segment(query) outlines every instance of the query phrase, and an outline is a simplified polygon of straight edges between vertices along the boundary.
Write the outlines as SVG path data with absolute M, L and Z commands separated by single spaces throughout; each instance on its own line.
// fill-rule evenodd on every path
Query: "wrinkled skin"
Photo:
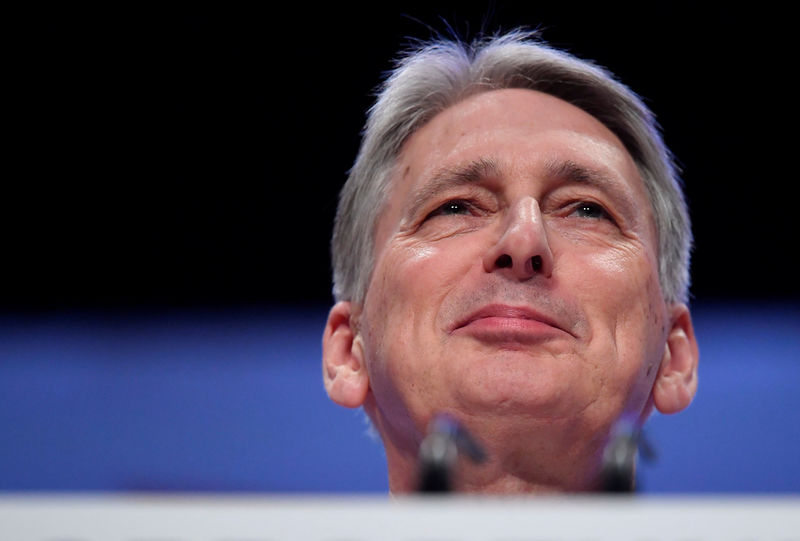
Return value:
M 665 303 L 659 286 L 656 233 L 647 194 L 634 163 L 617 137 L 591 115 L 554 97 L 530 90 L 506 89 L 475 95 L 437 115 L 406 142 L 396 169 L 391 193 L 376 230 L 375 264 L 363 307 L 344 302 L 334 307 L 323 344 L 329 353 L 336 330 L 350 332 L 349 341 L 338 348 L 348 355 L 346 362 L 326 360 L 326 384 L 333 400 L 348 406 L 364 405 L 386 445 L 391 489 L 397 492 L 413 489 L 414 457 L 432 414 L 449 411 L 461 420 L 489 450 L 490 462 L 480 467 L 461 464 L 458 489 L 479 491 L 588 490 L 595 488 L 600 455 L 612 424 L 623 416 L 644 421 L 654 405 L 666 413 L 684 408 L 694 393 L 697 351 L 686 306 Z

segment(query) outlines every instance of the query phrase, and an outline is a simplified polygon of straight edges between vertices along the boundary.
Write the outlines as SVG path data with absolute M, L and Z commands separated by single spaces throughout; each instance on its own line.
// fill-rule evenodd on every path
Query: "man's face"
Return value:
M 475 95 L 437 115 L 407 141 L 396 168 L 392 188 L 376 229 L 375 264 L 357 329 L 369 377 L 368 410 L 383 434 L 410 448 L 418 441 L 433 413 L 447 411 L 481 427 L 483 438 L 509 438 L 524 426 L 563 426 L 571 435 L 601 433 L 623 414 L 643 416 L 665 346 L 668 314 L 658 281 L 656 240 L 650 203 L 636 167 L 618 138 L 589 114 L 555 97 L 529 90 L 507 89 Z

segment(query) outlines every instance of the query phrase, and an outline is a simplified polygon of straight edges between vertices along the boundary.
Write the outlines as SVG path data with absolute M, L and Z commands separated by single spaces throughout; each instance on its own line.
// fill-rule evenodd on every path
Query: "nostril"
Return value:
M 508 268 L 512 266 L 512 257 L 506 254 L 504 254 L 497 258 L 495 263 L 497 268 Z
M 543 262 L 542 257 L 537 255 L 538 256 L 533 256 L 531 260 L 533 270 L 538 272 L 542 270 Z

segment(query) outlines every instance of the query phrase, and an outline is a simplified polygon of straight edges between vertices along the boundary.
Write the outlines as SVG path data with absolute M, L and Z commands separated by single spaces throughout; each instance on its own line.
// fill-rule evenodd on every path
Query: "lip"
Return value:
M 482 307 L 458 322 L 452 329 L 451 333 L 464 333 L 472 335 L 480 339 L 485 339 L 493 341 L 511 341 L 530 342 L 566 334 L 572 336 L 570 332 L 554 318 L 526 306 L 515 306 L 500 304 L 492 304 Z

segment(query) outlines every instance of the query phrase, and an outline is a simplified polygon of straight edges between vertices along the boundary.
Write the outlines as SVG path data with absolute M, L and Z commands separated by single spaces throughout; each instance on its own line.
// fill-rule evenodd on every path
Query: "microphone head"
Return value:
M 616 424 L 612 431 L 611 436 L 604 450 L 602 459 L 601 478 L 602 490 L 606 492 L 635 492 L 635 472 L 636 460 L 641 432 L 640 428 L 636 423 L 623 419 Z
M 459 456 L 459 452 L 464 452 L 474 463 L 482 463 L 486 458 L 486 453 L 480 445 L 458 421 L 454 416 L 447 414 L 436 414 L 430 422 L 427 435 L 421 443 L 418 455 L 419 475 L 419 492 L 448 492 L 452 490 L 452 480 L 453 472 Z

